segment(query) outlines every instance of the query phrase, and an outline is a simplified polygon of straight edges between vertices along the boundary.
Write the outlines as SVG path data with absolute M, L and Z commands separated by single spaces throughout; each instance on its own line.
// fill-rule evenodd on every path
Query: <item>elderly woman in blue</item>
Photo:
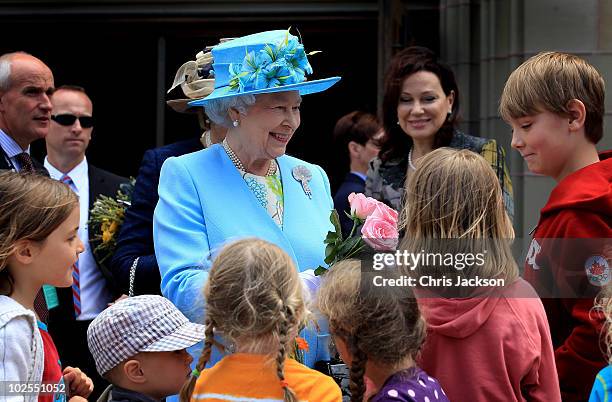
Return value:
M 338 81 L 339 77 L 307 81 L 305 76 L 313 72 L 303 48 L 295 36 L 286 31 L 269 31 L 232 40 L 213 48 L 215 91 L 206 97 L 191 104 L 204 106 L 211 121 L 229 128 L 225 141 L 204 150 L 167 160 L 162 167 L 159 188 L 159 199 L 154 216 L 154 234 L 155 250 L 160 269 L 162 293 L 194 321 L 203 318 L 200 293 L 207 277 L 208 257 L 229 241 L 245 237 L 258 237 L 278 245 L 294 259 L 304 282 L 313 283 L 312 269 L 324 264 L 324 240 L 331 227 L 328 217 L 333 205 L 328 178 L 319 166 L 285 155 L 286 147 L 300 124 L 300 106 L 303 95 L 324 91 Z M 311 350 L 305 357 L 305 364 L 312 366 L 316 361 L 329 359 L 325 334 L 306 329 L 305 334 Z M 221 356 L 217 353 L 211 361 L 216 362 Z

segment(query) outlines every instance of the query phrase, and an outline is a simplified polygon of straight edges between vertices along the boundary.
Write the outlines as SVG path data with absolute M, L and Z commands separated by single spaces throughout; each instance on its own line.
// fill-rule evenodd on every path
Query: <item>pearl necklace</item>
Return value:
M 412 152 L 413 148 L 411 147 L 408 154 L 408 160 L 409 166 L 412 170 L 416 170 L 416 168 L 413 163 L 412 160 Z
M 240 160 L 231 148 L 227 142 L 225 138 L 222 144 L 228 156 L 236 168 L 239 170 L 246 172 L 246 170 L 244 166 Z M 266 176 L 272 176 L 276 174 L 277 168 L 276 160 L 272 160 L 265 175 Z

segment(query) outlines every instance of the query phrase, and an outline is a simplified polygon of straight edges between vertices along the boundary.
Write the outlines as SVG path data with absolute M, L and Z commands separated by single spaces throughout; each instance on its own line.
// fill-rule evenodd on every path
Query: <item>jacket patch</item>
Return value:
M 611 279 L 610 267 L 606 259 L 602 256 L 598 255 L 594 255 L 587 259 L 585 263 L 585 270 L 589 281 L 592 285 L 599 286 L 603 286 L 609 283 Z

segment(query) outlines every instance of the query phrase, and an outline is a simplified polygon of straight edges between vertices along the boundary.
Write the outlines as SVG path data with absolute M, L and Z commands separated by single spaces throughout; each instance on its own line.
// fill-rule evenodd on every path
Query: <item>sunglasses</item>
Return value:
M 51 115 L 51 119 L 57 123 L 63 126 L 72 126 L 78 118 L 80 124 L 82 128 L 91 128 L 94 124 L 94 120 L 92 116 L 78 116 L 71 114 L 60 114 L 56 115 Z

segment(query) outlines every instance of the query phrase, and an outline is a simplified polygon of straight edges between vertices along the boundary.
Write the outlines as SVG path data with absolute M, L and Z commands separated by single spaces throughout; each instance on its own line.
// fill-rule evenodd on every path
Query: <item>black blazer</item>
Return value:
M 10 162 L 8 156 L 0 146 L 0 170 L 13 170 L 14 166 Z M 48 177 L 49 175 L 48 171 L 45 169 L 44 165 L 37 161 L 36 159 L 32 158 L 33 164 L 35 169 L 38 173 Z
M 160 274 L 154 251 L 153 234 L 153 213 L 159 198 L 158 193 L 159 178 L 162 165 L 167 158 L 181 155 L 198 151 L 204 148 L 198 137 L 145 151 L 132 196 L 131 205 L 128 209 L 117 242 L 117 249 L 111 261 L 110 266 L 119 289 L 123 294 L 128 294 L 129 286 L 129 272 L 134 260 L 139 257 L 134 283 L 134 295 L 145 294 L 161 294 L 160 287 Z
M 349 172 L 345 177 L 345 179 L 334 196 L 334 206 L 338 213 L 340 218 L 340 222 L 343 235 L 345 236 L 349 234 L 353 224 L 352 220 L 346 216 L 345 211 L 350 212 L 350 206 L 348 200 L 348 196 L 352 193 L 363 193 L 365 189 L 365 182 L 361 177 Z
M 88 166 L 89 188 L 89 209 L 91 209 L 95 200 L 101 195 L 111 196 L 114 197 L 119 189 L 120 184 L 129 182 L 127 178 L 119 176 L 89 164 Z M 72 290 L 69 286 L 68 288 L 57 288 L 57 293 L 59 302 L 59 306 L 49 311 L 49 328 L 53 327 L 55 323 L 68 320 L 74 321 Z M 96 264 L 106 279 L 107 285 L 110 288 L 114 295 L 118 295 L 111 273 L 102 266 L 96 260 Z M 94 236 L 90 230 L 89 235 L 90 245 L 93 251 L 92 237 Z

